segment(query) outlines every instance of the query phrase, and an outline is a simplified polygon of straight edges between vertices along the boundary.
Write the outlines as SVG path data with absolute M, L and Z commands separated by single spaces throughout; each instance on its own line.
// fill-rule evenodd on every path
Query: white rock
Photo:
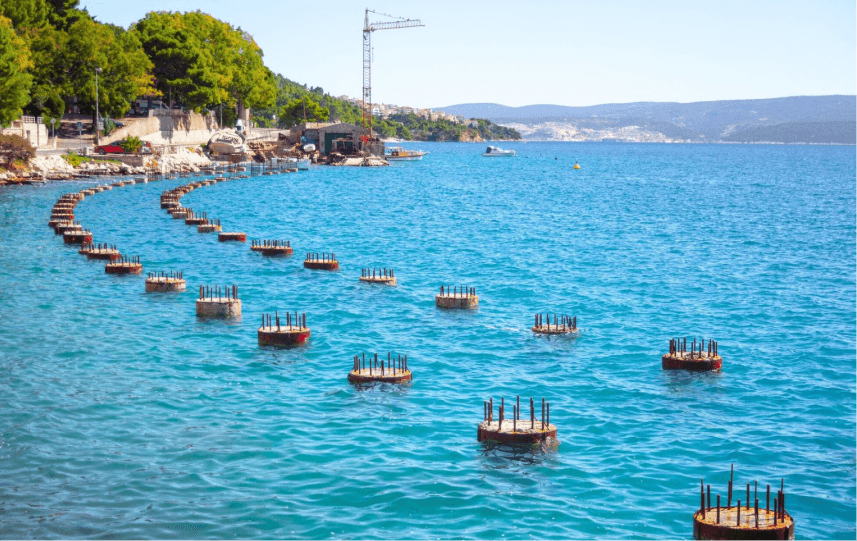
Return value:
M 205 167 L 211 165 L 211 161 L 204 156 L 185 148 L 179 148 L 175 154 L 170 154 L 155 158 L 159 168 L 163 167 L 166 171 L 177 170 L 183 168 L 189 170 L 196 168 Z
M 73 172 L 74 168 L 59 155 L 47 155 L 43 156 L 38 156 L 32 159 L 29 163 L 31 168 L 38 172 L 43 174 L 50 171 L 69 172 Z

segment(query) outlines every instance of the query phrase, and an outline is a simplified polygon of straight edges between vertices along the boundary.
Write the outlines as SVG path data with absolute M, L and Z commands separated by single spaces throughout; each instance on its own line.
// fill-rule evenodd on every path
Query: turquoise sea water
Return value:
M 119 188 L 85 198 L 75 215 L 103 241 L 141 258 L 147 271 L 183 271 L 189 284 L 186 294 L 145 294 L 142 277 L 107 277 L 102 262 L 87 261 L 45 225 L 56 197 L 98 181 L 0 189 L 0 538 L 690 538 L 700 477 L 724 498 L 730 463 L 735 463 L 737 494 L 747 482 L 784 483 L 798 538 L 855 538 L 855 527 L 855 318 L 855 147 L 520 143 L 517 159 L 482 159 L 483 145 L 424 143 L 428 158 L 387 168 L 317 168 L 298 174 L 237 180 L 195 190 L 182 202 L 248 235 L 248 244 L 220 243 L 160 210 L 158 194 L 188 179 Z M 483 399 L 548 399 L 561 442 L 556 450 L 513 451 L 476 443 Z M 412 385 L 354 388 L 346 380 L 353 354 L 406 353 L 415 376 Z M 725 361 L 722 373 L 664 372 L 659 361 L 673 336 L 716 338 Z M 263 312 L 304 311 L 313 333 L 309 347 L 289 350 L 260 349 L 255 334 Z M 198 321 L 193 309 L 198 285 L 239 284 L 244 316 L 240 322 Z M 537 310 L 576 315 L 584 333 L 577 340 L 535 338 L 528 329 Z M 481 306 L 471 313 L 436 310 L 432 299 L 441 284 L 476 286 Z M 249 251 L 249 238 L 289 239 L 296 250 L 292 258 L 268 259 Z M 393 266 L 400 282 L 396 289 L 358 283 L 360 267 Z M 335 251 L 342 268 L 334 273 L 304 270 L 301 263 L 305 251 Z

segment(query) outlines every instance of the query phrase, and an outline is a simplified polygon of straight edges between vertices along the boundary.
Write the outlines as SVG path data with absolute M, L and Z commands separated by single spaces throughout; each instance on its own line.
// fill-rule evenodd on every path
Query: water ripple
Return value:
M 187 227 L 159 209 L 158 194 L 178 181 L 128 186 L 85 198 L 75 215 L 103 241 L 141 257 L 147 270 L 182 270 L 188 282 L 187 293 L 145 295 L 141 278 L 106 276 L 100 263 L 81 259 L 44 225 L 57 195 L 92 183 L 85 181 L 0 189 L 0 349 L 0 538 L 689 538 L 700 477 L 723 492 L 730 463 L 736 463 L 736 482 L 786 483 L 799 538 L 855 538 L 855 319 L 855 152 L 853 147 L 518 144 L 518 160 L 481 160 L 474 145 L 428 144 L 428 159 L 383 169 L 321 168 L 295 175 L 261 177 L 212 185 L 189 193 L 182 202 L 253 238 L 288 238 L 296 249 L 293 257 L 270 259 Z M 513 449 L 476 443 L 482 399 L 548 398 L 561 443 L 556 447 Z M 664 373 L 658 363 L 670 336 L 716 337 L 726 360 L 722 374 Z M 352 386 L 345 380 L 353 354 L 406 353 L 416 378 L 409 385 Z M 308 347 L 288 350 L 258 348 L 254 334 L 262 312 L 304 311 L 314 334 Z M 197 320 L 193 302 L 197 286 L 233 283 L 240 286 L 245 315 L 233 322 Z M 579 338 L 536 337 L 528 329 L 537 310 L 578 315 Z M 480 309 L 465 313 L 435 309 L 432 298 L 441 284 L 477 286 Z M 307 271 L 300 264 L 305 251 L 335 251 L 342 265 L 338 273 Z M 357 282 L 360 267 L 395 267 L 399 287 L 375 287 Z

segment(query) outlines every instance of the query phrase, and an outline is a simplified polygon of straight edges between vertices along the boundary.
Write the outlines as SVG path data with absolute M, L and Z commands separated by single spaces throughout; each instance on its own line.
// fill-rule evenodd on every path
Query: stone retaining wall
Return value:
M 129 136 L 135 136 L 154 145 L 193 144 L 200 144 L 207 143 L 211 137 L 219 128 L 214 115 L 205 116 L 197 113 L 185 113 L 177 111 L 170 111 L 169 113 L 153 115 L 143 119 L 137 120 L 122 128 L 115 131 L 108 136 L 102 139 L 102 145 L 124 139 Z
M 151 157 L 151 155 L 146 156 L 142 155 L 111 154 L 109 154 L 103 156 L 89 154 L 87 157 L 93 160 L 100 161 L 104 161 L 115 160 L 127 165 L 135 167 L 143 167 L 146 157 Z

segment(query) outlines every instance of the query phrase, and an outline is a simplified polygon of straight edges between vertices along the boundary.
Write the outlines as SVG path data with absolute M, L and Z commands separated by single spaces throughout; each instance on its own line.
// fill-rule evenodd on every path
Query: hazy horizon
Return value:
M 510 106 L 505 104 L 493 102 L 482 102 L 478 101 L 464 102 L 439 106 L 437 108 L 465 105 L 496 105 L 513 108 L 520 108 L 534 106 L 552 106 L 580 108 L 608 105 L 615 105 L 648 104 L 653 103 L 666 104 L 671 103 L 683 105 L 701 103 L 709 103 L 727 101 L 754 101 L 782 99 L 804 97 L 854 97 L 857 101 L 857 94 L 825 94 L 823 95 L 808 95 L 778 96 L 767 98 L 734 98 L 719 100 L 712 100 L 676 101 L 640 101 L 618 102 L 607 102 L 583 105 L 574 105 L 555 103 L 529 103 L 517 106 Z

